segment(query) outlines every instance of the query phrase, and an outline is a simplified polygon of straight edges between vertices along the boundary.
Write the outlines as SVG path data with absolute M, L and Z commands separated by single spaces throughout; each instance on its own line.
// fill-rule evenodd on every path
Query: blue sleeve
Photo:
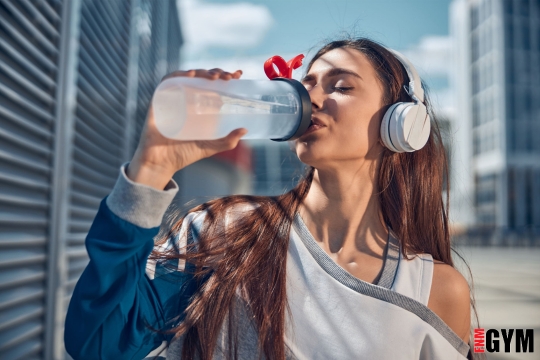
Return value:
M 89 263 L 75 287 L 66 317 L 65 328 L 65 343 L 68 353 L 75 359 L 140 359 L 159 346 L 168 337 L 150 328 L 163 330 L 172 325 L 165 322 L 170 319 L 186 304 L 193 287 L 187 274 L 182 272 L 169 272 L 156 268 L 156 273 L 165 274 L 150 280 L 145 273 L 147 259 L 154 246 L 153 238 L 158 232 L 158 227 L 148 229 L 139 227 L 124 220 L 112 213 L 103 200 L 86 239 L 86 245 L 90 259 Z

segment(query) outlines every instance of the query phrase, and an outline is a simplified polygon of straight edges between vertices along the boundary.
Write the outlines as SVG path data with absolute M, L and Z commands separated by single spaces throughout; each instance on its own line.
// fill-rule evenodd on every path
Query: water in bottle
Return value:
M 270 80 L 211 80 L 200 78 L 177 77 L 164 80 L 156 89 L 152 101 L 152 106 L 157 128 L 166 137 L 179 140 L 192 140 L 215 139 L 225 136 L 231 131 L 238 128 L 246 128 L 249 132 L 243 137 L 247 139 L 270 139 L 280 141 L 291 140 L 302 135 L 310 124 L 311 118 L 311 101 L 308 93 L 302 84 L 293 79 L 281 78 Z

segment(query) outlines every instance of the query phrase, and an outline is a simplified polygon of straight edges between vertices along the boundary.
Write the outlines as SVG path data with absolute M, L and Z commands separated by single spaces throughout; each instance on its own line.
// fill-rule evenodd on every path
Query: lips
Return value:
M 327 126 L 321 120 L 316 117 L 312 116 L 311 118 L 311 122 L 310 127 L 311 125 L 315 125 L 321 127 Z
M 309 126 L 306 131 L 303 135 L 319 130 L 327 126 L 318 118 L 312 116 L 310 125 Z

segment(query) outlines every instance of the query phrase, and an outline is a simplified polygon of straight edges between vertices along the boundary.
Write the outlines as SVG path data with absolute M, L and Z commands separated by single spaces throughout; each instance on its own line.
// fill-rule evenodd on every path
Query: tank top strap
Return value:
M 399 259 L 395 278 L 391 288 L 394 291 L 411 298 L 427 306 L 431 288 L 433 273 L 433 268 L 434 264 L 431 254 L 424 253 L 420 254 L 407 254 L 408 259 L 403 256 L 400 242 L 398 240 L 399 246 Z

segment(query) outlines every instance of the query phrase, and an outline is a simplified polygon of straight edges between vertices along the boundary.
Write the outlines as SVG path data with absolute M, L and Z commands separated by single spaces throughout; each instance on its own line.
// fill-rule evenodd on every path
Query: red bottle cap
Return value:
M 287 62 L 280 56 L 276 55 L 272 57 L 265 61 L 264 66 L 264 70 L 266 74 L 269 79 L 273 79 L 279 77 L 292 79 L 292 70 L 299 68 L 302 64 L 304 56 L 303 54 L 299 54 L 292 59 Z M 279 73 L 276 73 L 274 65 L 278 68 Z

